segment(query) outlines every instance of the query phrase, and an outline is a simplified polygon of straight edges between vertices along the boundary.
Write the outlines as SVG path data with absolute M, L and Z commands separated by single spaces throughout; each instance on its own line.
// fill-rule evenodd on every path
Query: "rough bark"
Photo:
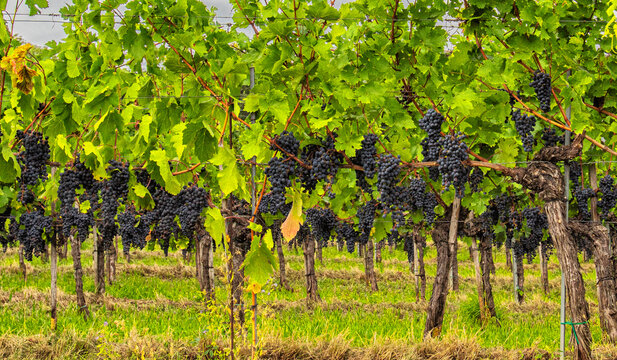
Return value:
M 514 260 L 516 263 L 516 285 L 517 289 L 516 298 L 518 303 L 521 304 L 524 302 L 524 265 L 523 261 L 525 256 L 518 256 L 514 255 Z
M 22 271 L 23 277 L 24 282 L 27 282 L 27 270 L 25 262 L 24 253 L 24 248 L 23 244 L 20 244 L 19 247 L 19 263 L 21 271 Z
M 596 279 L 600 325 L 605 335 L 613 342 L 617 342 L 617 291 L 612 261 L 609 249 L 609 233 L 607 228 L 603 226 L 598 222 L 586 223 L 570 222 L 568 226 L 576 235 L 587 238 L 591 242 L 595 268 L 596 268 Z
M 450 248 L 448 240 L 448 234 L 449 224 L 446 220 L 435 223 L 432 233 L 432 238 L 437 250 L 437 267 L 431 296 L 428 309 L 424 332 L 424 338 L 432 337 L 436 337 L 440 335 L 442 327 L 447 295 L 448 295 L 448 281 L 450 265 Z M 444 219 L 451 215 L 453 209 L 449 208 Z
M 384 241 L 382 240 L 377 243 L 375 247 L 375 262 L 377 263 L 381 263 L 382 261 L 382 249 L 384 245 Z
M 496 318 L 496 313 L 494 300 L 492 292 L 492 287 L 490 281 L 490 276 L 494 265 L 492 261 L 492 236 L 485 231 L 486 226 L 484 217 L 474 217 L 473 212 L 469 212 L 468 216 L 465 222 L 465 233 L 472 238 L 472 251 L 474 263 L 476 267 L 476 281 L 478 284 L 478 289 L 481 317 L 483 321 L 487 320 L 491 317 Z M 478 247 L 477 238 L 480 239 Z
M 461 198 L 455 197 L 452 204 L 452 212 L 450 222 L 449 237 L 448 235 L 449 250 L 450 258 L 449 256 L 450 266 L 450 279 L 453 291 L 458 291 L 459 289 L 458 269 L 457 252 L 458 245 L 457 243 L 458 235 L 459 217 L 461 205 Z
M 109 285 L 111 286 L 115 282 L 116 272 L 116 264 L 117 254 L 116 245 L 112 244 L 110 248 L 105 252 L 105 259 L 106 257 L 105 263 L 107 279 Z M 117 243 L 117 238 L 116 241 Z
M 279 262 L 279 280 L 281 287 L 289 291 L 292 291 L 288 283 L 286 275 L 286 263 L 284 255 L 282 240 L 282 235 L 280 231 L 275 231 L 275 240 L 277 251 L 278 258 Z M 280 222 L 275 222 L 275 226 L 277 226 L 280 230 Z
M 201 291 L 205 293 L 205 298 L 204 300 L 206 304 L 215 300 L 214 278 L 213 274 L 212 253 L 213 255 L 212 247 L 213 239 L 203 226 L 199 225 L 195 234 L 196 249 L 195 253 L 196 261 L 196 272 Z
M 490 316 L 496 318 L 496 312 L 491 283 L 490 282 L 490 276 L 493 271 L 494 265 L 492 259 L 492 238 L 483 237 L 480 241 L 480 249 L 482 272 L 482 284 L 484 303 L 487 311 Z
M 88 318 L 90 314 L 86 302 L 83 287 L 83 271 L 81 263 L 81 252 L 79 240 L 74 236 L 70 236 L 72 261 L 73 260 L 74 275 L 76 290 L 77 303 L 80 312 L 84 315 L 84 319 Z
M 62 245 L 58 247 L 57 251 L 59 259 L 63 260 L 67 259 L 68 243 L 61 230 L 57 234 L 59 241 L 58 243 L 62 244 Z
M 535 162 L 531 163 L 528 168 L 500 169 L 505 174 L 512 177 L 514 181 L 539 195 L 540 199 L 545 203 L 544 208 L 549 224 L 549 231 L 554 242 L 562 273 L 565 279 L 568 302 L 573 327 L 576 332 L 578 341 L 573 341 L 575 347 L 574 356 L 575 360 L 586 360 L 591 359 L 591 344 L 592 340 L 589 325 L 589 310 L 585 295 L 585 289 L 580 267 L 576 246 L 569 235 L 566 227 L 567 219 L 565 208 L 564 183 L 563 177 L 559 169 L 553 162 L 568 160 L 580 155 L 584 134 L 579 134 L 571 145 L 558 147 L 544 148 L 534 157 Z M 574 338 L 574 333 L 570 339 Z
M 492 249 L 492 245 L 491 246 L 491 251 L 490 256 L 487 257 L 489 264 L 490 270 L 490 272 L 494 277 L 496 273 L 496 267 L 494 261 L 493 253 Z M 491 243 L 492 244 L 492 241 Z
M 307 235 L 302 241 L 304 256 L 305 275 L 306 281 L 307 299 L 307 303 L 310 307 L 314 301 L 321 301 L 318 291 L 317 279 L 315 273 L 315 241 L 311 235 Z
M 365 266 L 365 276 L 367 283 L 370 287 L 372 292 L 378 291 L 378 287 L 377 280 L 374 268 L 374 263 L 373 259 L 374 253 L 374 244 L 372 240 L 369 240 L 365 246 L 364 262 Z
M 358 244 L 358 257 L 363 258 L 364 254 L 365 246 L 359 243 Z
M 417 263 L 417 269 L 415 269 L 416 275 L 416 279 L 419 279 L 420 285 L 420 298 L 423 302 L 426 298 L 426 276 L 424 262 L 424 252 L 425 240 L 421 236 L 418 231 L 415 240 L 415 244 Z
M 540 252 L 541 277 L 541 282 L 544 294 L 548 295 L 549 291 L 548 270 L 548 257 L 546 247 L 546 243 L 541 241 Z
M 57 243 L 56 239 L 57 235 L 57 230 L 51 240 L 50 262 L 51 278 L 51 305 L 50 303 L 51 311 L 51 329 L 56 331 L 57 319 L 57 284 L 58 264 Z
M 479 305 L 481 320 L 485 322 L 487 313 L 486 311 L 484 299 L 483 286 L 482 272 L 480 264 L 479 255 L 479 250 L 476 237 L 471 237 L 471 255 L 474 266 L 475 274 L 475 279 L 477 288 Z
M 506 255 L 506 266 L 512 271 L 511 251 L 511 249 L 507 247 L 504 246 Z
M 102 237 L 98 236 L 98 230 L 96 225 L 93 230 L 93 258 L 94 272 L 95 294 L 98 296 L 105 294 L 105 253 L 103 250 L 103 244 Z
M 245 318 L 243 297 L 244 285 L 244 269 L 242 265 L 244 261 L 244 254 L 239 246 L 231 246 L 232 255 L 229 261 L 233 263 L 233 265 L 230 264 L 230 268 L 233 268 L 233 275 L 227 277 L 231 284 L 232 292 L 236 306 L 238 315 L 238 319 L 241 326 L 245 323 Z

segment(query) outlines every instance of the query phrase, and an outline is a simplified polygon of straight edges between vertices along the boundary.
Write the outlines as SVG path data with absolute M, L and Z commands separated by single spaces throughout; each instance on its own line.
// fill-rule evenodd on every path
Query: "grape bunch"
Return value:
M 400 189 L 397 189 L 397 178 L 400 172 L 400 157 L 394 157 L 393 155 L 387 154 L 379 158 L 377 188 L 381 195 L 381 201 L 386 206 L 394 206 L 398 205 L 395 199 L 398 193 L 400 195 Z
M 336 218 L 333 212 L 329 209 L 313 208 L 307 210 L 306 216 L 307 222 L 310 226 L 312 234 L 316 240 L 325 243 L 330 239 L 331 231 L 335 229 L 337 222 Z
M 361 148 L 356 151 L 356 157 L 359 161 L 364 171 L 364 176 L 368 178 L 373 178 L 376 172 L 376 159 L 377 151 L 375 146 L 378 140 L 378 135 L 371 133 L 366 134 L 361 142 Z
M 284 208 L 285 204 L 285 196 L 286 188 L 291 186 L 291 177 L 293 173 L 293 166 L 291 162 L 280 159 L 282 158 L 274 157 L 268 161 L 268 166 L 265 170 L 265 174 L 267 175 L 271 185 L 270 193 L 262 199 L 259 211 L 266 213 L 270 213 L 274 214 Z
M 191 238 L 199 225 L 201 217 L 200 216 L 202 210 L 208 206 L 209 198 L 209 194 L 204 188 L 195 186 L 187 186 L 189 187 L 184 187 L 178 195 L 178 206 L 177 214 L 179 219 L 182 232 L 187 238 Z
M 425 162 L 436 161 L 439 159 L 441 146 L 440 140 L 442 136 L 441 133 L 441 126 L 444 120 L 443 115 L 433 109 L 429 109 L 424 116 L 419 122 L 419 127 L 427 133 L 427 136 L 421 141 L 422 153 Z M 439 170 L 432 167 L 429 170 L 429 176 L 432 180 L 436 180 L 439 175 Z
M 591 214 L 589 208 L 588 200 L 596 196 L 595 192 L 589 188 L 583 188 L 578 185 L 574 191 L 574 196 L 576 199 L 580 216 L 582 220 L 591 220 Z
M 479 187 L 482 183 L 484 179 L 484 174 L 482 170 L 480 168 L 476 167 L 471 172 L 469 176 L 469 183 L 472 194 L 473 193 L 480 191 Z
M 545 112 L 550 112 L 551 94 L 551 78 L 549 74 L 537 70 L 534 74 L 532 82 L 529 85 L 534 88 L 536 95 L 540 104 L 540 109 Z
M 542 134 L 542 138 L 541 138 L 544 143 L 545 147 L 553 147 L 559 145 L 557 144 L 562 144 L 565 142 L 565 138 L 563 134 L 559 137 L 556 132 L 555 129 L 549 127 L 545 127 Z
M 24 255 L 27 261 L 32 261 L 33 255 L 39 256 L 41 254 L 45 252 L 45 242 L 43 238 L 44 235 L 50 236 L 53 232 L 52 222 L 52 218 L 48 216 L 45 216 L 42 209 L 37 209 L 34 211 L 23 213 L 20 218 L 20 228 L 17 234 L 17 238 L 24 247 Z
M 434 223 L 436 216 L 435 212 L 435 208 L 438 204 L 437 198 L 436 198 L 435 194 L 431 192 L 427 192 L 424 197 L 422 207 L 424 214 L 424 218 L 427 224 L 430 225 Z
M 528 152 L 532 152 L 535 141 L 534 137 L 532 133 L 534 129 L 536 122 L 536 117 L 524 114 L 519 110 L 515 110 L 512 116 L 515 123 L 515 127 L 521 138 L 523 145 L 524 151 Z
M 370 237 L 374 222 L 376 210 L 377 203 L 374 199 L 361 206 L 358 210 L 357 215 L 359 222 L 359 229 L 360 233 L 359 240 L 362 245 L 366 244 Z
M 62 230 L 65 237 L 70 236 L 73 228 L 77 229 L 77 237 L 80 242 L 85 241 L 89 233 L 89 230 L 93 223 L 93 218 L 92 214 L 98 205 L 98 183 L 96 183 L 90 170 L 76 158 L 73 168 L 67 168 L 61 173 L 58 187 L 58 196 L 61 206 Z M 83 213 L 74 207 L 78 188 L 86 190 L 82 195 L 84 203 L 88 199 L 91 207 L 88 213 Z
M 20 190 L 18 194 L 18 199 L 21 204 L 25 206 L 26 205 L 33 203 L 35 200 L 35 193 L 24 184 L 20 184 Z
M 339 222 L 336 227 L 337 239 L 345 241 L 346 246 L 349 253 L 353 253 L 355 249 L 355 243 L 359 241 L 359 235 L 357 231 L 350 224 L 343 222 Z
M 599 192 L 601 196 L 598 202 L 598 207 L 601 211 L 604 218 L 608 216 L 617 203 L 617 188 L 611 175 L 607 175 L 599 181 Z
M 335 175 L 338 168 L 334 165 L 334 161 L 325 147 L 319 147 L 316 152 L 313 158 L 311 172 L 311 177 L 317 181 L 324 180 L 330 175 Z
M 437 161 L 439 172 L 442 176 L 442 185 L 444 190 L 448 189 L 451 185 L 455 188 L 457 197 L 462 198 L 464 195 L 465 184 L 468 179 L 469 170 L 462 162 L 468 158 L 467 151 L 469 147 L 461 140 L 465 140 L 465 135 L 459 133 L 456 136 L 452 135 L 448 135 L 440 139 L 441 152 Z
M 280 147 L 286 154 L 290 154 L 296 156 L 298 153 L 300 147 L 300 143 L 294 136 L 293 132 L 284 131 L 274 139 L 274 143 L 270 147 L 271 150 L 279 150 Z
M 123 251 L 125 255 L 128 255 L 131 247 L 142 249 L 146 246 L 146 238 L 149 232 L 149 228 L 146 224 L 146 221 L 141 221 L 138 219 L 134 208 L 130 206 L 123 212 L 118 214 L 117 219 L 119 227 L 119 233 L 121 237 L 123 246 Z
M 520 237 L 519 241 L 517 241 L 514 249 L 517 257 L 526 255 L 531 259 L 535 256 L 538 247 L 543 237 L 543 230 L 548 228 L 548 224 L 546 215 L 541 213 L 538 207 L 528 208 L 523 209 L 522 216 L 527 220 L 527 228 L 530 230 L 529 235 Z
M 170 194 L 161 187 L 156 190 L 153 195 L 155 206 L 153 210 L 150 214 L 149 221 L 154 224 L 153 230 L 155 237 L 159 242 L 166 257 L 168 255 L 169 241 L 172 234 L 177 230 L 178 226 L 175 220 L 177 212 L 178 197 Z
M 411 265 L 413 263 L 415 255 L 414 253 L 415 249 L 414 238 L 410 234 L 406 234 L 404 237 L 404 244 L 403 249 L 407 254 L 408 261 Z
M 102 221 L 100 230 L 102 235 L 103 247 L 105 250 L 110 249 L 113 245 L 113 239 L 116 235 L 118 230 L 115 219 L 119 205 L 119 201 L 128 197 L 129 168 L 129 164 L 120 162 L 115 160 L 110 160 L 110 165 L 107 170 L 110 179 L 105 180 L 102 186 L 101 193 L 102 202 L 101 207 L 101 215 Z
M 21 169 L 20 183 L 32 186 L 36 185 L 39 179 L 43 180 L 47 180 L 47 170 L 46 165 L 50 158 L 50 149 L 48 139 L 39 132 L 33 131 L 25 131 L 17 130 L 16 139 L 20 140 L 25 150 L 17 154 L 17 159 Z

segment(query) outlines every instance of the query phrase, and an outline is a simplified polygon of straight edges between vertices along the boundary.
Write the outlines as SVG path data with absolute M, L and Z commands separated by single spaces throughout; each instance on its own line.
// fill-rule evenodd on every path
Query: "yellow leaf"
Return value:
M 259 293 L 261 290 L 261 285 L 257 283 L 253 282 L 250 284 L 249 284 L 246 291 L 255 294 Z
M 296 235 L 299 230 L 302 223 L 302 198 L 300 192 L 294 191 L 294 197 L 291 211 L 289 213 L 286 219 L 281 226 L 281 231 L 283 236 L 285 240 L 292 240 Z

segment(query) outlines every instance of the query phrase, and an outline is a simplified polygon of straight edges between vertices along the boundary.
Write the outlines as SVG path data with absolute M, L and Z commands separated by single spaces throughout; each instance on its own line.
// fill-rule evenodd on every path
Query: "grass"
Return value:
M 550 294 L 542 294 L 540 282 L 540 268 L 537 259 L 531 264 L 525 264 L 525 303 L 519 305 L 514 301 L 511 274 L 506 265 L 503 250 L 495 252 L 496 274 L 492 279 L 495 301 L 499 320 L 483 324 L 479 320 L 474 270 L 465 246 L 462 242 L 459 254 L 460 291 L 449 295 L 441 339 L 422 342 L 427 301 L 417 303 L 413 278 L 410 274 L 405 252 L 383 250 L 383 262 L 376 265 L 380 290 L 372 294 L 366 287 L 362 260 L 357 255 L 328 248 L 323 249 L 324 264 L 316 263 L 319 291 L 323 301 L 308 309 L 305 302 L 303 255 L 292 250 L 286 252 L 288 278 L 293 292 L 283 290 L 273 279 L 258 297 L 258 334 L 261 340 L 261 358 L 285 359 L 300 358 L 380 359 L 467 358 L 504 358 L 519 359 L 550 358 L 557 353 L 559 342 L 559 269 L 553 256 L 549 265 Z M 86 242 L 82 251 L 82 263 L 85 271 L 84 286 L 92 317 L 85 322 L 76 305 L 71 258 L 59 261 L 59 306 L 58 327 L 55 332 L 50 331 L 49 306 L 49 265 L 36 258 L 28 266 L 28 278 L 25 283 L 19 270 L 17 253 L 13 248 L 0 257 L 0 357 L 12 359 L 71 358 L 220 358 L 228 345 L 229 329 L 226 301 L 228 292 L 222 274 L 224 267 L 220 252 L 215 255 L 217 303 L 208 308 L 203 305 L 194 272 L 194 264 L 185 264 L 178 252 L 164 258 L 160 252 L 138 251 L 132 254 L 133 264 L 127 264 L 121 255 L 118 260 L 117 278 L 113 285 L 108 285 L 104 298 L 95 298 L 91 251 Z M 617 353 L 617 347 L 603 343 L 598 318 L 593 264 L 583 263 L 583 274 L 592 315 L 591 326 L 596 354 L 609 358 Z M 435 249 L 426 248 L 427 300 L 436 270 Z M 240 358 L 246 358 L 252 330 L 248 321 L 238 340 Z M 244 304 L 251 303 L 247 293 Z

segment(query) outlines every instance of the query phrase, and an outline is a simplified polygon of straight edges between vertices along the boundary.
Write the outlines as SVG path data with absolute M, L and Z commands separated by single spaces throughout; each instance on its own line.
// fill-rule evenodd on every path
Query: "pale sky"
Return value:
M 49 41 L 53 40 L 60 41 L 64 36 L 64 30 L 62 26 L 63 18 L 45 15 L 28 16 L 29 10 L 24 4 L 18 9 L 16 19 L 14 26 L 14 33 L 20 36 L 27 42 L 37 46 L 43 46 Z M 232 8 L 228 0 L 202 0 L 209 7 L 213 6 L 217 8 L 217 16 L 228 17 L 232 15 Z M 42 14 L 57 14 L 60 8 L 71 2 L 66 0 L 49 0 L 49 7 L 42 10 Z M 4 20 L 8 22 L 9 18 L 7 11 L 12 16 L 15 10 L 15 5 L 18 0 L 8 0 L 5 13 L 3 15 Z M 231 19 L 220 18 L 218 22 L 231 22 Z

